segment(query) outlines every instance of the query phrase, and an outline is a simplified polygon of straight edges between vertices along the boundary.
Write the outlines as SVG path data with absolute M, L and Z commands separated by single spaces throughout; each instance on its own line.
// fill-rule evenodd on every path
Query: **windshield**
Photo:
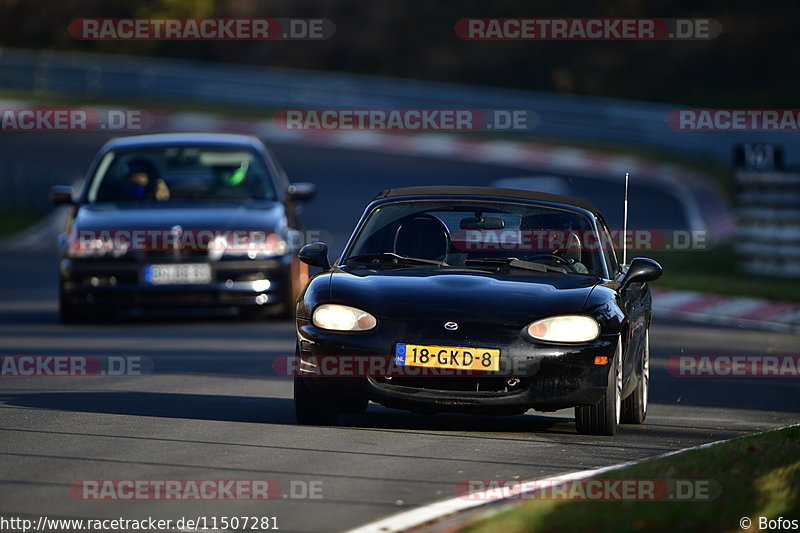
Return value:
M 581 213 L 545 206 L 521 203 L 466 200 L 415 200 L 390 203 L 379 206 L 370 213 L 342 261 L 347 267 L 392 268 L 436 267 L 447 269 L 471 268 L 532 274 L 557 273 L 579 274 L 605 277 L 598 235 L 589 219 Z
M 263 200 L 272 200 L 276 197 L 273 184 L 262 158 L 254 151 L 244 148 L 181 146 L 177 147 L 163 147 L 109 152 L 102 159 L 92 179 L 87 197 L 88 203 L 103 202 L 155 202 L 188 201 Z

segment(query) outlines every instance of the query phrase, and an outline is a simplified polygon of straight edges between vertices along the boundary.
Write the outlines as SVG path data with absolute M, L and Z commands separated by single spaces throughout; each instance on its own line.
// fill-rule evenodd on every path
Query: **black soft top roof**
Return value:
M 419 186 L 390 189 L 383 191 L 372 200 L 413 196 L 480 196 L 530 200 L 566 205 L 580 208 L 596 214 L 600 214 L 599 210 L 588 200 L 576 197 L 528 190 L 490 187 L 468 186 Z

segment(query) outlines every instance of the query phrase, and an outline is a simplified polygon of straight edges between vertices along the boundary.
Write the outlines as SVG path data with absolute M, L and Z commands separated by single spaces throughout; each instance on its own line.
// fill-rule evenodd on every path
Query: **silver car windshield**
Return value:
M 273 200 L 275 196 L 274 186 L 264 162 L 256 152 L 241 148 L 179 146 L 108 152 L 102 159 L 92 179 L 87 196 L 88 202 L 157 202 L 180 201 Z

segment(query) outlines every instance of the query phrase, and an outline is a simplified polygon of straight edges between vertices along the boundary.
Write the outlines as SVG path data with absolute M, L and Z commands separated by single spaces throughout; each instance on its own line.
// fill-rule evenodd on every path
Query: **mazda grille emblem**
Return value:
M 450 331 L 454 331 L 458 329 L 459 325 L 455 322 L 450 321 L 445 323 L 444 326 L 445 329 Z

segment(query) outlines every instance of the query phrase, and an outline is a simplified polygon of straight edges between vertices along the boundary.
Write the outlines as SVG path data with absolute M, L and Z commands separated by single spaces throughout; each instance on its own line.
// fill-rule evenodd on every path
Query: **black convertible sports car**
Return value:
M 258 314 L 291 314 L 298 294 L 307 280 L 307 267 L 297 261 L 298 235 L 298 203 L 312 198 L 315 186 L 308 183 L 291 184 L 275 158 L 256 137 L 225 134 L 155 134 L 117 138 L 103 146 L 88 169 L 82 190 L 75 195 L 71 187 L 57 186 L 51 193 L 51 202 L 72 205 L 72 212 L 60 243 L 60 319 L 67 323 L 103 317 L 123 308 L 184 307 L 234 307 Z
M 339 260 L 331 267 L 325 243 L 308 244 L 299 252 L 300 260 L 324 270 L 312 278 L 297 302 L 297 370 L 294 385 L 295 415 L 301 424 L 333 424 L 340 412 L 363 412 L 369 400 L 391 407 L 422 412 L 459 412 L 518 415 L 531 408 L 546 411 L 574 407 L 577 430 L 582 433 L 614 435 L 620 422 L 643 423 L 647 412 L 649 368 L 648 330 L 651 318 L 651 296 L 647 283 L 663 273 L 657 262 L 641 257 L 619 266 L 604 218 L 590 202 L 578 198 L 521 190 L 475 187 L 415 187 L 384 191 L 368 206 Z M 353 372 L 353 358 L 388 358 L 391 365 L 369 364 L 367 372 Z M 348 363 L 331 372 L 331 363 Z

